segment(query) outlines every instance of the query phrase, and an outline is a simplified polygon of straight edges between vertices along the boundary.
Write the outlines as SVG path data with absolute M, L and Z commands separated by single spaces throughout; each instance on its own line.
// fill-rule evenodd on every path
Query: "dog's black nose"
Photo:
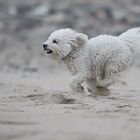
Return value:
M 48 45 L 47 44 L 43 44 L 44 51 L 45 50 L 47 50 Z

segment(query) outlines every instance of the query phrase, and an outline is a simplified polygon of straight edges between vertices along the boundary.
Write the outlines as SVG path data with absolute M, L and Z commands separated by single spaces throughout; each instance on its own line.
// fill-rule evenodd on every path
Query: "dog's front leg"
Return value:
M 94 79 L 86 79 L 87 88 L 89 92 L 94 93 L 97 87 L 96 86 L 97 81 Z
M 81 85 L 85 80 L 85 76 L 82 74 L 78 74 L 74 80 L 70 83 L 70 87 L 73 88 L 71 89 L 77 92 L 84 92 L 84 89 L 82 85 Z

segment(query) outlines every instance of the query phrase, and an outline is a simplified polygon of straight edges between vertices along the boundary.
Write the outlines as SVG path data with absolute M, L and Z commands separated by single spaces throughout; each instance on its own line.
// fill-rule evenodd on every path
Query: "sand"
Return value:
M 72 77 L 65 71 L 50 73 L 46 72 L 42 73 L 24 73 L 20 72 L 12 73 L 0 72 L 0 136 L 0 140 L 133 140 L 140 140 L 140 89 L 139 85 L 140 81 L 140 68 L 135 66 L 120 77 L 117 83 L 110 87 L 109 91 L 102 91 L 103 95 L 85 93 L 83 94 L 75 93 L 69 88 L 68 84 Z

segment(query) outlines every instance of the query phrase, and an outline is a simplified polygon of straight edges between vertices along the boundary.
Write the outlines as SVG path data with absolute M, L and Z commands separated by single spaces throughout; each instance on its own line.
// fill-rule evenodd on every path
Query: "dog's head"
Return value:
M 48 39 L 43 45 L 43 47 L 46 52 L 48 57 L 52 59 L 58 60 L 63 58 L 67 56 L 70 52 L 79 47 L 80 47 L 84 46 L 88 39 L 87 35 L 80 33 L 77 32 L 71 29 L 62 29 L 58 30 L 54 32 L 50 35 Z

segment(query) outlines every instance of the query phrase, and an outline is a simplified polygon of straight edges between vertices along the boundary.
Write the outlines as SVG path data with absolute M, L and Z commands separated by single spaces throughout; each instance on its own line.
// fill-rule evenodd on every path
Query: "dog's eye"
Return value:
M 54 43 L 58 43 L 58 41 L 54 39 L 53 42 Z

